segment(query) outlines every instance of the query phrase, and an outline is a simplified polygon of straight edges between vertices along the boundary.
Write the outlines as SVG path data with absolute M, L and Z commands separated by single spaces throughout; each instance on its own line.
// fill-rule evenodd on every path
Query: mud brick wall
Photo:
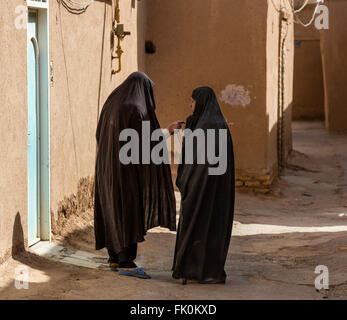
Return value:
M 65 198 L 59 202 L 57 211 L 51 211 L 52 231 L 54 236 L 61 234 L 67 226 L 71 217 L 74 216 L 78 216 L 82 218 L 87 210 L 92 210 L 94 207 L 94 176 L 90 176 L 80 179 L 77 188 L 77 192 Z
M 272 184 L 273 184 L 274 180 L 274 175 L 267 174 L 269 175 L 252 175 L 240 176 L 236 176 L 236 180 L 235 183 L 238 190 L 245 191 L 252 191 L 262 193 L 266 193 L 270 192 Z

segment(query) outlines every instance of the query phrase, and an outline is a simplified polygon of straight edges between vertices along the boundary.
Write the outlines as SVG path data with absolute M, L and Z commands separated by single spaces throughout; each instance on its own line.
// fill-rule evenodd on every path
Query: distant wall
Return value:
M 347 97 L 346 93 L 347 73 L 347 30 L 347 1 L 335 0 L 326 1 L 330 12 L 330 23 L 329 30 L 322 31 L 322 49 L 323 69 L 325 88 L 325 99 L 326 121 L 326 126 L 329 131 L 347 131 Z
M 294 87 L 293 120 L 308 120 L 315 119 L 324 120 L 325 118 L 324 103 L 324 89 L 322 65 L 321 53 L 319 40 L 297 40 L 297 46 L 295 50 Z
M 302 40 L 303 50 L 298 49 L 296 55 L 296 71 L 295 75 L 296 83 L 294 111 L 296 115 L 307 114 L 322 117 L 322 110 L 321 105 L 322 96 L 321 72 L 317 50 L 317 43 L 312 40 L 320 40 L 321 59 L 322 67 L 324 94 L 324 104 L 326 128 L 330 131 L 347 131 L 347 113 L 346 109 L 347 101 L 346 91 L 347 75 L 344 70 L 347 70 L 347 23 L 346 19 L 347 13 L 347 1 L 339 0 L 330 0 L 324 3 L 329 9 L 329 30 L 317 30 L 313 25 L 309 28 L 297 26 L 295 30 L 295 39 Z M 312 17 L 314 6 L 310 6 L 301 13 L 302 20 L 307 21 Z M 302 81 L 300 87 L 297 81 Z M 303 108 L 303 103 L 305 103 L 305 111 Z M 309 90 L 309 82 L 312 83 Z
M 325 116 L 324 105 L 324 88 L 320 40 L 320 33 L 313 23 L 309 27 L 305 27 L 299 24 L 295 24 L 295 34 L 296 46 L 295 46 L 294 83 L 293 120 L 304 120 L 317 119 L 324 120 Z M 315 7 L 314 5 L 308 5 L 299 15 L 302 21 L 305 22 L 310 20 L 314 11 Z

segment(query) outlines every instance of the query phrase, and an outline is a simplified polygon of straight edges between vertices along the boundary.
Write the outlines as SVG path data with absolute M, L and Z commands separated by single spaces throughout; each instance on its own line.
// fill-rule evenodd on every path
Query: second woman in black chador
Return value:
M 202 129 L 206 135 L 208 129 L 214 129 L 218 132 L 221 128 L 227 130 L 227 136 L 226 145 L 222 146 L 227 156 L 227 164 L 225 173 L 221 175 L 209 175 L 209 170 L 212 166 L 207 163 L 203 164 L 197 164 L 197 154 L 201 151 L 199 145 L 193 148 L 193 164 L 185 164 L 185 143 L 183 141 L 182 162 L 179 166 L 176 184 L 181 192 L 181 213 L 177 235 L 172 277 L 184 279 L 184 283 L 188 280 L 195 280 L 201 283 L 225 283 L 226 274 L 224 269 L 231 237 L 234 213 L 235 188 L 234 179 L 234 158 L 232 138 L 227 124 L 222 114 L 214 91 L 208 87 L 202 87 L 195 90 L 192 95 L 193 113 L 187 120 L 186 128 L 191 130 Z M 219 141 L 217 133 L 215 140 Z

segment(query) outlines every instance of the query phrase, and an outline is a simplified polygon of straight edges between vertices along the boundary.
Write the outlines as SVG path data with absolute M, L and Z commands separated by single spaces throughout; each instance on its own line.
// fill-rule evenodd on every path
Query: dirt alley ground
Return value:
M 159 232 L 148 234 L 145 242 L 139 245 L 138 264 L 152 276 L 151 281 L 121 276 L 114 272 L 96 270 L 53 262 L 38 256 L 29 251 L 10 259 L 0 266 L 0 299 L 347 299 L 347 231 L 339 232 L 314 232 L 313 227 L 347 226 L 347 134 L 327 134 L 321 122 L 297 122 L 293 124 L 294 150 L 284 176 L 275 185 L 271 193 L 267 195 L 237 192 L 235 219 L 236 223 L 225 268 L 228 276 L 226 285 L 201 285 L 193 283 L 183 286 L 171 277 L 171 271 L 175 239 L 175 235 L 171 233 Z M 69 246 L 96 253 L 93 248 L 92 212 L 86 212 L 83 226 L 55 240 Z M 20 265 L 28 266 L 30 271 L 30 284 L 28 290 L 17 290 L 14 285 L 14 269 Z M 330 290 L 316 291 L 314 282 L 317 276 L 314 272 L 317 265 L 326 265 L 329 269 Z M 289 227 L 308 227 L 300 232 L 291 232 Z M 248 234 L 246 224 L 254 224 L 252 233 Z M 282 226 L 285 231 L 275 232 L 277 226 Z M 106 251 L 100 251 L 99 255 L 106 255 Z M 238 226 L 243 226 L 242 230 L 238 232 Z

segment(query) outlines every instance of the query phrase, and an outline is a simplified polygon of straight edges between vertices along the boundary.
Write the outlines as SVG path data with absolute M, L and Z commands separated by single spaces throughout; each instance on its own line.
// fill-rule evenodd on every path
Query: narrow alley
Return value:
M 171 277 L 171 271 L 175 240 L 175 234 L 161 229 L 152 230 L 147 236 L 146 241 L 139 246 L 140 251 L 136 262 L 152 276 L 151 280 L 123 277 L 109 270 L 97 270 L 60 263 L 38 256 L 30 250 L 12 257 L 0 266 L 0 299 L 347 299 L 347 293 L 347 185 L 347 134 L 326 133 L 322 122 L 293 122 L 293 140 L 294 148 L 283 176 L 274 185 L 269 194 L 256 194 L 238 191 L 236 197 L 235 223 L 226 266 L 226 271 L 228 276 L 226 285 L 209 285 L 209 291 L 205 286 L 192 283 L 183 286 Z M 93 212 L 90 210 L 78 215 L 83 217 L 78 226 L 55 236 L 55 242 L 72 250 L 77 249 L 95 254 L 100 254 L 100 259 L 106 261 L 107 251 L 94 252 Z M 328 267 L 330 289 L 317 291 L 315 287 L 315 268 L 322 265 Z M 27 290 L 19 290 L 15 288 L 14 281 L 15 271 L 18 266 L 27 267 L 30 274 L 30 284 Z M 71 217 L 70 225 L 75 225 L 74 217 Z

